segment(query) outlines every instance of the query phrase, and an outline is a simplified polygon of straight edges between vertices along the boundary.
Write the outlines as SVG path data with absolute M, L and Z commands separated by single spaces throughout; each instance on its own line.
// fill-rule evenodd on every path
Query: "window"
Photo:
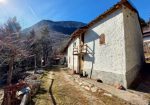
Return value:
M 76 42 L 74 42 L 73 45 L 74 49 L 76 46 Z
M 101 34 L 99 38 L 101 46 L 103 44 L 105 44 L 105 34 Z

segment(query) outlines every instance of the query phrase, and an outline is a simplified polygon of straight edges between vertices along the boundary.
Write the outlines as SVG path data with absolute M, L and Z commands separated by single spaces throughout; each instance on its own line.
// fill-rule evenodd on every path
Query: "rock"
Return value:
M 55 73 L 54 72 L 50 72 L 51 75 L 55 75 Z
M 39 74 L 43 74 L 44 72 L 44 70 L 38 70 L 34 73 Z
M 93 92 L 97 92 L 98 88 L 96 87 L 92 87 L 91 90 Z
M 75 78 L 72 78 L 73 81 L 75 81 Z
M 68 75 L 68 78 L 72 78 L 72 76 Z
M 81 86 L 84 84 L 81 82 L 78 84 Z
M 112 97 L 112 94 L 106 93 L 102 94 L 106 96 Z
M 89 91 L 91 89 L 87 86 L 84 86 L 84 90 L 85 89 Z
M 116 85 L 114 85 L 116 89 L 122 90 L 126 90 L 125 89 L 121 84 L 117 83 L 114 84 Z
M 50 75 L 50 79 L 55 79 L 55 75 Z
M 86 87 L 82 85 L 81 85 L 82 88 Z
M 99 90 L 98 88 L 98 92 L 101 93 L 104 91 L 100 89 Z
M 84 84 L 82 85 L 89 86 L 90 86 L 90 83 L 85 82 L 81 82 Z
M 91 88 L 94 87 L 94 84 L 89 84 L 90 89 Z
M 75 82 L 79 83 L 79 80 L 77 79 L 75 79 Z

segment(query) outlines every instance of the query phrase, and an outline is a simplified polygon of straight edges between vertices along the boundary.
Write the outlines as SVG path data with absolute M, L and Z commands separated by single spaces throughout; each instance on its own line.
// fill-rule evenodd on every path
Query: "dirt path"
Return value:
M 53 69 L 53 70 L 48 72 L 43 76 L 42 81 L 43 79 L 42 85 L 40 90 L 36 96 L 34 99 L 33 97 L 33 101 L 31 105 L 67 105 L 131 105 L 115 97 L 112 97 L 102 96 L 98 94 L 94 94 L 90 92 L 85 90 L 71 80 L 70 81 L 69 76 L 65 71 L 57 69 Z M 51 86 L 51 88 L 49 89 L 50 84 Z M 50 94 L 51 93 L 49 96 L 49 90 L 50 90 Z M 52 81 L 53 79 L 53 83 Z
M 79 87 L 70 80 L 69 79 L 65 72 L 63 71 L 58 71 L 60 72 L 55 72 L 55 78 L 53 88 L 53 94 L 55 98 L 57 104 L 60 105 L 106 105 L 103 102 L 96 97 L 94 96 L 90 93 Z

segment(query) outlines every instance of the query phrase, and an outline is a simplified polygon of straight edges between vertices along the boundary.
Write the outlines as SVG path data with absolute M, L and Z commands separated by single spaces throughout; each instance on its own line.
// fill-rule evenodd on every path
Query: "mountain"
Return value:
M 73 21 L 58 21 L 54 22 L 56 21 L 47 20 L 43 20 L 39 22 L 30 27 L 23 30 L 22 33 L 23 36 L 30 36 L 32 30 L 36 31 L 35 32 L 36 38 L 39 39 L 42 37 L 42 33 L 40 32 L 44 29 L 42 28 L 48 27 L 49 32 L 49 36 L 48 40 L 50 38 L 52 41 L 52 46 L 58 47 L 59 45 L 59 48 L 61 44 L 61 46 L 65 46 L 65 45 L 70 37 L 71 34 L 77 29 L 86 25 L 87 24 L 79 22 Z
M 86 24 L 80 22 L 72 21 L 56 21 L 56 22 L 49 20 L 43 20 L 30 27 L 23 30 L 23 33 L 29 34 L 30 31 L 34 29 L 36 31 L 38 31 L 42 29 L 43 27 L 48 26 L 49 27 L 49 31 L 53 32 L 57 32 L 65 35 L 69 35 L 78 28 L 85 26 Z

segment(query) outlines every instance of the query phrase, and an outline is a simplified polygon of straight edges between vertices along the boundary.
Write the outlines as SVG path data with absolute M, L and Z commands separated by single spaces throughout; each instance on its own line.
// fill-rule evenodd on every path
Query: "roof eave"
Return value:
M 131 10 L 137 13 L 139 18 L 139 14 L 138 11 L 127 1 L 129 0 L 122 0 L 116 4 L 111 8 L 99 16 L 95 19 L 85 26 L 81 28 L 76 30 L 71 36 L 71 39 L 65 48 L 66 50 L 68 48 L 72 41 L 78 37 L 83 34 L 92 26 L 99 21 L 105 18 L 109 15 L 113 13 L 117 10 L 121 8 L 122 8 L 123 5 L 127 7 Z M 65 49 L 64 51 L 66 51 Z

